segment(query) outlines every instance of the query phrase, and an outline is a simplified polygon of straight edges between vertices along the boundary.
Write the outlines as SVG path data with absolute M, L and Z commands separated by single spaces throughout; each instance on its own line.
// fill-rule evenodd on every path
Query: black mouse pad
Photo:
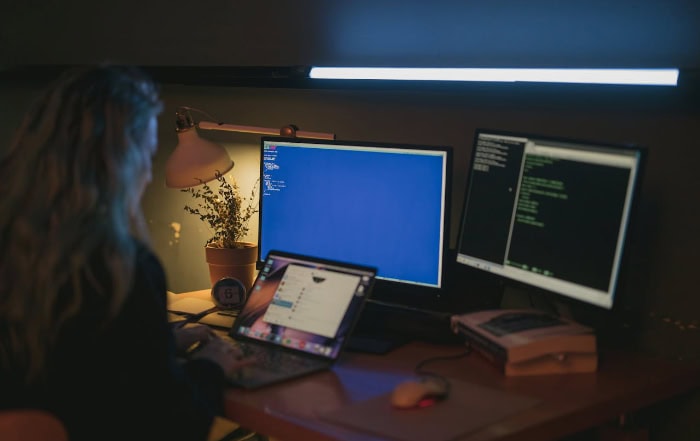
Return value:
M 351 404 L 321 415 L 321 419 L 357 430 L 405 441 L 447 441 L 498 421 L 508 416 L 524 410 L 537 404 L 539 400 L 534 398 L 510 393 L 470 383 L 450 379 L 451 385 L 450 397 L 427 408 L 402 410 L 393 408 L 390 402 L 390 394 L 384 394 L 371 399 Z

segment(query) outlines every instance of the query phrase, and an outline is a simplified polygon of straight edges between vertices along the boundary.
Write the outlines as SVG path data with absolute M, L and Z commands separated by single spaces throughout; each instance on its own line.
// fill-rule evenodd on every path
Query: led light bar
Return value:
M 472 81 L 495 82 L 535 82 L 558 83 L 600 84 L 670 86 L 677 86 L 679 69 L 576 69 L 559 68 L 555 69 L 533 68 L 379 68 L 357 67 L 311 67 L 309 74 L 309 78 L 320 79 L 390 80 L 432 81 Z

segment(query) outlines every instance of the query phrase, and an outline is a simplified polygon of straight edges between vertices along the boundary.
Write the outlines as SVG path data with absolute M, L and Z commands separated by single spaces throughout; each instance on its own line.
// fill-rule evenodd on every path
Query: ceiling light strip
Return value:
M 315 79 L 391 80 L 428 81 L 471 81 L 494 82 L 533 82 L 556 83 L 633 85 L 677 86 L 679 73 L 679 69 L 584 69 L 562 68 L 555 69 L 533 68 L 380 68 L 358 67 L 311 67 L 309 77 Z

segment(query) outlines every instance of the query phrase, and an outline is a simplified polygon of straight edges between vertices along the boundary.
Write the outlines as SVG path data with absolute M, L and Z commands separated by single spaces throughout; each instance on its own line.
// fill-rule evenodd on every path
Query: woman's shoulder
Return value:
M 166 288 L 166 278 L 165 271 L 160 259 L 148 245 L 139 241 L 135 241 L 136 246 L 135 261 L 135 280 L 137 285 L 147 283 L 157 290 L 165 292 Z
M 148 245 L 142 241 L 134 239 L 134 243 L 136 254 L 136 262 L 151 261 L 162 266 L 159 258 L 151 246 Z

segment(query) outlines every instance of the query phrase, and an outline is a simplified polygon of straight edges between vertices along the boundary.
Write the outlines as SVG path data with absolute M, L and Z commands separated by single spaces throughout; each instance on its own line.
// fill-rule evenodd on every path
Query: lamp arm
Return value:
M 280 131 L 279 129 L 251 126 L 227 124 L 207 121 L 200 121 L 197 125 L 198 128 L 206 130 L 217 130 L 235 132 L 269 135 L 279 135 Z
M 299 130 L 293 125 L 285 126 L 279 129 L 253 126 L 237 125 L 221 123 L 217 123 L 208 121 L 200 121 L 197 125 L 198 128 L 205 130 L 216 130 L 267 135 L 286 136 L 292 137 L 334 140 L 336 134 L 329 133 L 306 131 Z

